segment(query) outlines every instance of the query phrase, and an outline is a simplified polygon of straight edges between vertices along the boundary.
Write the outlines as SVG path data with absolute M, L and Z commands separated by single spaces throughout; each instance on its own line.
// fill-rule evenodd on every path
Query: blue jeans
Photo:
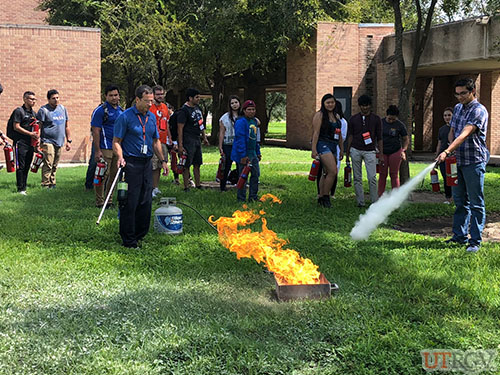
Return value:
M 252 164 L 249 181 L 249 196 L 248 200 L 250 201 L 258 199 L 257 194 L 258 194 L 260 170 L 259 165 L 259 161 L 257 157 L 255 157 L 250 159 L 250 163 Z M 246 183 L 243 188 L 237 190 L 237 197 L 238 201 L 246 201 Z M 240 175 L 245 165 L 241 163 L 237 163 L 238 171 Z
M 462 243 L 466 243 L 468 238 L 470 224 L 470 234 L 469 245 L 480 245 L 482 238 L 482 233 L 485 223 L 486 216 L 484 198 L 484 181 L 485 167 L 486 163 L 477 163 L 469 165 L 457 167 L 458 177 L 458 185 L 452 187 L 452 193 L 456 208 L 453 218 L 453 240 Z
M 86 174 L 85 187 L 87 189 L 93 189 L 94 186 L 93 183 L 95 171 L 97 164 L 95 160 L 95 150 L 92 142 L 91 154 Z

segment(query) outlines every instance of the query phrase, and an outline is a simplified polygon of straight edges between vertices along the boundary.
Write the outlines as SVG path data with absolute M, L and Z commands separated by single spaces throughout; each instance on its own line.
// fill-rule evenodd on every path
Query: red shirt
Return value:
M 382 123 L 380 117 L 372 113 L 364 117 L 359 113 L 351 117 L 348 123 L 348 138 L 351 134 L 352 138 L 351 148 L 352 147 L 362 151 L 371 151 L 376 150 L 377 142 L 382 139 Z
M 150 111 L 156 116 L 158 132 L 159 132 L 159 138 L 161 143 L 167 144 L 168 132 L 168 122 L 170 115 L 167 107 L 165 103 L 161 103 L 160 105 L 156 105 L 155 103 L 150 107 Z

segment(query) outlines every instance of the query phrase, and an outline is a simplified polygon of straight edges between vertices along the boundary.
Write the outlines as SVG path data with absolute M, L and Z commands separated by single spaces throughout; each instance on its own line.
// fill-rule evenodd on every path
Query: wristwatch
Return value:
M 445 149 L 443 152 L 448 156 L 450 153 L 449 151 Z
M 71 139 L 67 139 L 67 142 L 71 144 L 72 142 L 72 140 Z
M 164 159 L 163 158 L 162 163 L 168 163 L 168 161 Z

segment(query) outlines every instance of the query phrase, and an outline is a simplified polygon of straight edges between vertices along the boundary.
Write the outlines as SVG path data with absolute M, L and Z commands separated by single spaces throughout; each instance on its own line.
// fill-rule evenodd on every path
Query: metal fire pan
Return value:
M 282 284 L 275 278 L 277 298 L 281 301 L 287 301 L 301 299 L 317 299 L 330 298 L 332 291 L 336 292 L 339 288 L 337 284 L 332 284 L 325 278 L 324 274 L 320 274 L 320 284 L 304 284 L 300 285 L 288 284 Z

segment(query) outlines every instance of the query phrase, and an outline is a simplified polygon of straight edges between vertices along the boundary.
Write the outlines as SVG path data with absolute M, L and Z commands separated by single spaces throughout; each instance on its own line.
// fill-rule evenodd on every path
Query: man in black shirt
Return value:
M 26 195 L 27 178 L 34 152 L 34 148 L 31 144 L 31 139 L 39 139 L 39 134 L 32 129 L 32 123 L 36 118 L 36 114 L 32 109 L 37 100 L 33 91 L 26 91 L 23 95 L 23 106 L 16 108 L 11 115 L 8 126 L 8 136 L 13 139 L 16 156 L 16 175 L 17 189 L 20 194 Z M 13 130 L 9 135 L 9 128 Z
M 205 130 L 202 113 L 198 106 L 200 99 L 200 95 L 198 90 L 191 88 L 186 91 L 186 102 L 179 113 L 177 118 L 178 134 L 178 146 L 179 158 L 185 150 L 187 157 L 183 174 L 184 191 L 189 191 L 190 166 L 193 165 L 193 171 L 196 188 L 201 188 L 200 173 L 200 167 L 202 164 L 202 152 L 200 138 L 200 132 L 203 137 L 203 143 L 208 146 L 208 141 Z

